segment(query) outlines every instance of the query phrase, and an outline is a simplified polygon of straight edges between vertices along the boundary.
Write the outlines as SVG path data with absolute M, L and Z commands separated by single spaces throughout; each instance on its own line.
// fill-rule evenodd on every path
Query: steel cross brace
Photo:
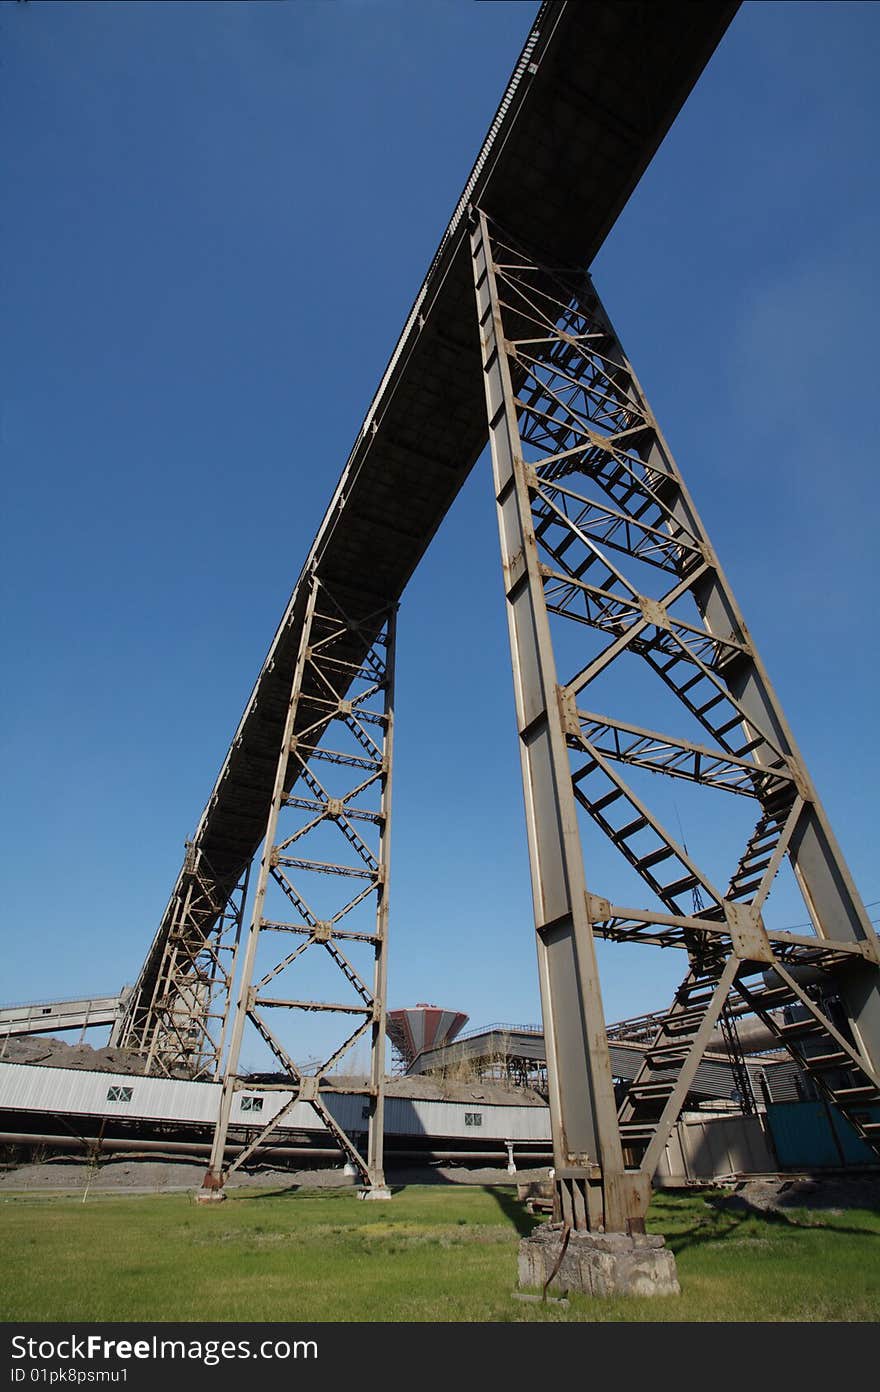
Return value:
M 236 963 L 248 886 L 249 866 L 229 895 L 224 890 L 202 850 L 188 843 L 181 874 L 175 893 L 170 930 L 163 951 L 154 987 L 147 1008 L 134 1008 L 117 1035 L 122 1046 L 145 1056 L 147 1073 L 180 1074 L 196 1079 L 218 1079 L 221 1071 Z
M 847 1115 L 874 1099 L 880 1057 L 880 978 L 877 939 L 713 547 L 627 358 L 585 271 L 551 269 L 507 238 L 481 211 L 471 210 L 471 246 L 523 776 L 559 1208 L 573 1226 L 625 1230 L 643 1219 L 651 1179 L 711 1033 L 734 992 L 776 1030 L 784 1011 L 810 1014 L 809 1030 L 825 1033 L 809 1069 L 836 1068 L 829 1090 Z M 660 1017 L 644 1065 L 618 1112 L 614 1097 L 594 946 L 596 936 L 685 947 L 691 964 L 668 1014 Z M 759 817 L 750 838 L 734 852 L 727 884 L 716 885 L 628 778 L 639 769 L 755 800 Z M 615 665 L 640 660 L 672 692 L 698 737 L 683 738 L 581 708 L 581 692 Z M 654 907 L 622 910 L 586 889 L 578 808 L 617 848 L 653 895 Z M 804 898 L 813 933 L 767 932 L 763 908 L 786 857 Z M 798 986 L 797 971 L 819 968 L 842 1003 L 848 1036 L 843 1041 Z M 553 633 L 562 621 L 584 635 L 585 656 L 565 682 L 558 678 Z M 875 1127 L 860 1114 L 854 1119 L 865 1138 L 879 1145 Z M 760 970 L 772 972 L 764 992 L 743 984 Z
M 383 1147 L 388 906 L 396 605 L 353 614 L 315 574 L 311 577 L 305 619 L 293 676 L 249 928 L 243 952 L 238 994 L 210 1163 L 202 1190 L 218 1192 L 228 1175 L 252 1157 L 292 1115 L 298 1103 L 308 1103 L 374 1194 L 384 1195 Z M 303 1072 L 266 1018 L 268 1012 L 335 1014 L 356 1022 L 315 1072 Z M 327 1097 L 337 1091 L 329 1076 L 350 1049 L 366 1035 L 370 1045 L 370 1079 L 347 1081 L 343 1091 L 364 1096 L 368 1116 L 366 1156 L 327 1106 Z M 281 1066 L 261 1093 L 276 1108 L 254 1135 L 234 1112 L 238 1093 L 261 1094 L 260 1081 L 244 1079 L 239 1070 L 242 1046 L 249 1023 Z M 344 979 L 348 999 L 327 1001 L 310 994 L 275 994 L 289 974 L 317 952 L 327 956 Z M 312 908 L 314 877 L 331 880 L 331 892 L 341 895 L 337 909 L 328 916 Z M 261 939 L 301 939 L 291 950 L 257 963 Z M 332 831 L 342 835 L 348 860 L 325 860 L 324 841 Z M 352 787 L 330 789 L 325 768 L 351 770 Z M 231 1165 L 225 1161 L 232 1126 L 245 1140 Z M 359 952 L 372 960 L 372 980 L 366 981 L 364 965 L 352 959 Z M 366 928 L 356 926 L 371 901 L 375 900 L 374 917 Z M 266 897 L 271 893 L 286 916 L 271 913 Z M 287 1089 L 292 1096 L 277 1105 L 278 1089 Z

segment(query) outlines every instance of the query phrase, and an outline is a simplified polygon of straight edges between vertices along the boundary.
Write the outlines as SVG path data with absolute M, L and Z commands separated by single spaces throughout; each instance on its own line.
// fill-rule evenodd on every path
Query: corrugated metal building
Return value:
M 220 1084 L 0 1062 L 0 1139 L 21 1141 L 53 1135 L 70 1145 L 96 1146 L 99 1136 L 105 1150 L 162 1147 L 198 1155 L 207 1152 L 219 1106 Z M 729 1113 L 686 1113 L 675 1127 L 656 1175 L 659 1183 L 705 1182 L 723 1176 L 870 1165 L 874 1157 L 843 1117 L 821 1101 L 770 1101 L 763 1116 L 747 1117 Z M 548 1165 L 552 1159 L 549 1110 L 537 1093 L 514 1093 L 496 1084 L 438 1084 L 422 1077 L 389 1082 L 385 1116 L 389 1159 L 425 1157 Z M 297 1103 L 280 1124 L 271 1144 L 279 1149 L 332 1160 L 338 1148 L 323 1122 L 308 1103 Z M 233 1102 L 231 1139 L 233 1151 L 291 1101 L 291 1091 L 239 1090 Z M 350 1136 L 367 1135 L 367 1109 L 362 1095 L 323 1093 L 328 1110 Z M 782 1075 L 778 1092 L 786 1093 L 791 1082 Z
M 126 1123 L 175 1123 L 202 1128 L 212 1128 L 219 1109 L 220 1084 L 0 1062 L 0 1122 L 13 1116 L 98 1118 Z M 401 1081 L 391 1086 L 386 1102 L 386 1135 L 468 1142 L 478 1149 L 488 1142 L 550 1143 L 549 1109 L 530 1098 L 518 1104 L 479 1099 L 479 1089 L 463 1089 L 471 1097 L 444 1099 L 437 1097 L 394 1095 L 405 1086 Z M 286 1090 L 259 1091 L 240 1090 L 233 1101 L 232 1124 L 240 1128 L 265 1125 L 290 1102 L 293 1094 Z M 331 1114 L 350 1135 L 367 1129 L 363 1095 L 325 1093 L 321 1095 Z M 278 1127 L 279 1142 L 293 1134 L 310 1133 L 329 1142 L 329 1131 L 309 1103 L 297 1102 Z

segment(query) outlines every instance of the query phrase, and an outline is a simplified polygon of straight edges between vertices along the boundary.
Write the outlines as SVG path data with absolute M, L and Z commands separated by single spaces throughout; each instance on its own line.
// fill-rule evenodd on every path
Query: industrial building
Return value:
M 84 1037 L 85 1029 L 114 1022 L 113 996 L 0 1008 L 0 1141 L 11 1158 L 51 1154 L 100 1161 L 117 1155 L 196 1160 L 208 1158 L 220 1099 L 220 1083 L 126 1072 L 122 1050 L 59 1049 L 55 1040 L 43 1038 L 46 1027 Z M 397 1168 L 434 1163 L 500 1167 L 512 1174 L 524 1169 L 550 1168 L 553 1159 L 543 1034 L 539 1026 L 496 1024 L 461 1033 L 468 1016 L 460 1011 L 420 1005 L 389 1012 L 388 1038 L 407 1066 L 386 1080 L 385 1145 L 389 1164 Z M 698 1066 L 685 1107 L 654 1176 L 657 1184 L 678 1185 L 777 1172 L 876 1167 L 876 1157 L 840 1113 L 825 1103 L 795 1062 L 770 1046 L 772 1038 L 742 1022 L 743 1052 L 732 1061 L 720 1031 Z M 345 1157 L 334 1135 L 291 1090 L 261 1090 L 263 1075 L 235 1094 L 226 1152 L 232 1160 L 279 1114 L 290 1107 L 254 1163 L 298 1169 L 341 1165 Z M 638 1073 L 657 1021 L 643 1015 L 608 1027 L 609 1047 L 620 1102 Z M 333 1120 L 364 1150 L 369 1116 L 361 1095 L 363 1080 L 332 1075 L 327 1103 Z

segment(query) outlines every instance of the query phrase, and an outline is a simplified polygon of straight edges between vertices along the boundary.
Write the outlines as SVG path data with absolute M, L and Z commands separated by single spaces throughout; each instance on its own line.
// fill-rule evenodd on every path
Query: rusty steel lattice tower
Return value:
M 373 1190 L 384 1195 L 383 1144 L 386 1009 L 389 836 L 390 831 L 395 605 L 370 614 L 343 608 L 314 574 L 309 583 L 306 615 L 282 735 L 236 1009 L 207 1186 L 218 1189 L 226 1175 L 246 1162 L 297 1105 L 308 1103 Z M 257 1131 L 228 1168 L 224 1158 L 232 1107 L 240 1090 L 239 1065 L 246 1022 L 251 1021 L 290 1081 L 292 1094 Z M 280 1011 L 324 1012 L 354 1019 L 354 1026 L 308 1076 L 294 1061 L 266 1018 Z M 294 968 L 310 947 L 324 950 L 350 989 L 348 999 L 333 1002 L 265 994 L 298 977 Z M 321 1095 L 329 1091 L 366 1097 L 368 1152 L 366 1160 L 351 1137 L 335 1120 Z M 370 1035 L 370 1077 L 362 1082 L 328 1083 L 327 1076 L 367 1031 Z M 256 967 L 261 934 L 300 942 L 261 970 Z M 341 833 L 349 856 L 345 863 L 325 860 L 319 842 L 326 831 Z M 339 896 L 327 912 L 316 911 L 316 880 L 330 880 Z M 355 947 L 373 956 L 371 983 L 349 955 Z M 269 892 L 274 886 L 279 909 L 270 915 Z M 374 921 L 361 924 L 357 914 L 366 908 Z M 343 785 L 333 784 L 329 775 L 342 771 Z
M 712 544 L 586 269 L 735 12 L 732 4 L 548 3 L 542 5 L 488 135 L 384 375 L 247 706 L 130 1001 L 121 1039 L 166 1072 L 185 1064 L 224 1081 L 207 1189 L 216 1193 L 229 1167 L 249 1158 L 297 1108 L 315 1111 L 373 1194 L 383 1195 L 382 1131 L 395 612 L 407 582 L 487 440 L 491 449 L 526 811 L 559 1215 L 573 1231 L 641 1231 L 653 1174 L 711 1035 L 732 1006 L 756 1014 L 868 1143 L 880 1149 L 880 1127 L 869 1108 L 880 1099 L 880 961 L 876 937 Z M 682 955 L 681 983 L 622 1102 L 615 1099 L 597 967 L 596 940 L 670 948 Z M 670 834 L 665 779 L 731 807 L 708 855 Z M 222 1057 L 227 1008 L 209 1005 L 232 971 L 216 968 L 226 923 L 236 943 L 242 923 L 243 876 L 261 843 L 263 848 L 227 1058 Z M 281 1013 L 332 1012 L 347 1019 L 338 1047 L 305 1068 L 267 1022 Z M 812 927 L 804 933 L 773 928 L 765 910 L 778 875 L 789 874 Z M 615 850 L 636 903 L 594 880 L 584 838 L 597 835 Z M 316 956 L 344 982 L 342 994 L 276 993 Z M 249 1021 L 269 1047 L 281 1073 L 261 1080 L 241 1075 L 241 1043 Z M 370 1077 L 358 1080 L 333 1074 L 350 1047 L 370 1037 Z M 359 1097 L 357 1122 L 341 1127 L 326 1105 L 330 1091 Z M 270 941 L 291 944 L 261 967 L 256 953 Z M 623 694 L 633 692 L 647 713 L 635 723 Z M 321 905 L 310 886 L 320 880 L 328 891 Z M 345 860 L 328 848 L 344 838 Z
M 625 1229 L 643 1218 L 653 1176 L 712 1032 L 733 993 L 759 1015 L 869 1143 L 880 1141 L 880 1125 L 864 1107 L 880 1098 L 880 1002 L 877 940 L 694 503 L 588 275 L 546 268 L 474 210 L 472 250 L 520 740 L 557 1173 L 563 1214 L 576 1227 Z M 687 965 L 680 985 L 620 1109 L 616 1106 L 598 984 L 594 938 L 680 947 Z M 723 887 L 680 845 L 621 769 L 643 769 L 752 800 L 757 822 L 736 851 Z M 636 725 L 584 707 L 584 692 L 627 658 L 643 662 L 701 732 L 699 741 Z M 655 908 L 620 907 L 587 888 L 577 808 L 602 831 L 649 889 Z M 766 929 L 762 911 L 785 856 L 789 858 L 815 930 L 809 937 Z M 559 681 L 550 618 L 580 628 L 574 667 Z M 829 996 L 843 1003 L 846 1024 L 825 1004 Z M 781 1007 L 795 1007 L 796 1018 L 779 1020 Z

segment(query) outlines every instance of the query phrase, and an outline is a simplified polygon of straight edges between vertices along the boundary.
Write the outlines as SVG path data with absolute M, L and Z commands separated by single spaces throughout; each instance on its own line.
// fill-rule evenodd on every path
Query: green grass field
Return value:
M 872 1321 L 880 1317 L 880 1213 L 864 1210 L 806 1211 L 767 1215 L 721 1207 L 713 1193 L 656 1196 L 648 1228 L 665 1234 L 678 1262 L 681 1297 L 600 1301 L 572 1296 L 569 1306 L 527 1304 L 513 1299 L 518 1238 L 534 1223 L 510 1190 L 438 1185 L 403 1188 L 386 1204 L 360 1203 L 351 1191 L 237 1192 L 224 1204 L 200 1207 L 188 1195 L 92 1195 L 84 1205 L 79 1197 L 5 1193 L 0 1200 L 3 1275 L 0 1316 L 4 1321 L 164 1321 L 168 1320 L 315 1321 Z

